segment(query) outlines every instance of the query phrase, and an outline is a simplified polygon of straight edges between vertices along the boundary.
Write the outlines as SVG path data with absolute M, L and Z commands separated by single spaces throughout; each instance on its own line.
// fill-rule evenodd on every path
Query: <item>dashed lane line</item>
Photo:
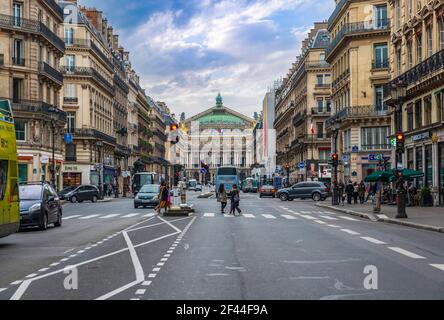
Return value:
M 120 217 L 123 218 L 131 218 L 137 216 L 141 215 L 139 214 L 141 213 L 130 213 L 132 214 L 127 214 L 127 215 Z
M 100 219 L 107 219 L 114 218 L 120 216 L 120 214 L 111 214 L 104 216 L 100 217 Z
M 363 239 L 369 242 L 380 245 L 385 245 L 386 243 L 384 242 L 371 237 L 361 237 L 361 239 Z
M 87 220 L 97 217 L 101 216 L 100 215 L 94 214 L 92 215 L 90 215 L 79 218 L 79 220 Z
M 316 223 L 324 225 L 328 223 L 325 222 L 320 220 L 314 220 L 315 223 L 316 221 Z
M 267 219 L 276 219 L 276 217 L 272 215 L 268 214 L 262 214 L 263 217 Z
M 73 216 L 63 217 L 62 220 L 68 220 L 78 218 L 82 216 L 80 215 L 71 215 Z
M 281 215 L 282 217 L 289 220 L 293 220 L 297 219 L 297 218 L 291 215 Z
M 345 216 L 339 216 L 340 218 L 351 221 L 360 221 L 360 220 L 353 218 Z
M 325 219 L 335 221 L 340 220 L 338 219 L 337 218 L 323 215 L 322 215 L 320 217 Z
M 397 247 L 388 247 L 388 249 L 389 249 L 396 252 L 408 257 L 412 258 L 413 259 L 426 259 L 425 257 L 421 256 L 404 249 Z
M 215 215 L 215 213 L 204 213 L 204 217 L 214 217 Z
M 357 232 L 352 230 L 346 229 L 341 229 L 341 231 L 342 231 L 349 234 L 354 235 L 359 235 L 361 234 Z
M 332 224 L 328 224 L 329 227 L 336 228 L 341 228 L 341 226 L 336 225 Z
M 244 214 L 242 215 L 246 218 L 252 219 L 250 218 L 257 218 L 252 214 Z
M 430 266 L 431 266 L 438 269 L 442 271 L 444 271 L 444 264 L 430 264 Z
M 318 220 L 316 218 L 311 216 L 305 215 L 301 215 L 301 217 L 302 217 L 309 220 Z

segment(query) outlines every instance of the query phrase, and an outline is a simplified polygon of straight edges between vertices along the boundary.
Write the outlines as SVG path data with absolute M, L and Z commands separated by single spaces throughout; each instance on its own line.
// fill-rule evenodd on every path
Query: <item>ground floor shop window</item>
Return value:
M 439 191 L 440 205 L 443 206 L 444 204 L 444 143 L 440 143 L 438 147 L 438 154 L 439 180 Z
M 423 162 L 423 158 L 422 160 L 423 155 L 422 148 L 416 148 L 416 170 L 424 172 Z M 417 188 L 422 188 L 423 186 L 423 179 L 421 178 L 417 179 L 416 180 Z
M 407 168 L 410 169 L 414 169 L 414 155 L 413 151 L 415 151 L 412 149 L 408 149 L 407 152 Z
M 82 184 L 82 174 L 80 173 L 63 173 L 63 188 L 66 188 L 72 186 L 77 186 Z
M 425 148 L 425 186 L 429 187 L 433 187 L 433 164 L 432 149 L 432 145 L 427 145 Z

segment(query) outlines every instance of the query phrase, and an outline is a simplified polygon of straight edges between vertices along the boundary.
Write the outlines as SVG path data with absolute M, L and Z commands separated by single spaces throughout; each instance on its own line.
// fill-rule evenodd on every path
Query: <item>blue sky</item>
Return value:
M 268 87 L 278 78 L 285 75 L 299 53 L 301 43 L 314 21 L 327 20 L 334 7 L 334 0 L 189 0 L 183 1 L 165 0 L 79 0 L 80 4 L 100 9 L 120 35 L 121 44 L 130 52 L 130 57 L 135 69 L 141 77 L 141 85 L 154 100 L 165 101 L 175 113 L 185 112 L 188 117 L 214 105 L 216 95 L 220 91 L 224 99 L 224 104 L 250 116 L 261 109 L 263 97 Z

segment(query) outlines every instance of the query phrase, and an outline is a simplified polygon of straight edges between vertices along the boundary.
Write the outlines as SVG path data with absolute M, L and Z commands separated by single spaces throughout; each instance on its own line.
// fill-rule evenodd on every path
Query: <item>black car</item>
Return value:
M 276 189 L 273 187 L 275 186 L 267 185 L 263 185 L 265 186 L 261 186 L 260 191 L 260 198 L 264 197 L 266 196 L 275 198 L 276 196 Z
M 291 187 L 278 190 L 277 195 L 282 201 L 291 201 L 297 198 L 303 199 L 310 198 L 316 201 L 324 201 L 330 194 L 330 190 L 328 186 L 323 182 L 312 181 L 314 182 L 301 182 L 296 184 Z
M 20 206 L 20 229 L 31 227 L 38 227 L 42 230 L 46 230 L 49 224 L 54 224 L 55 227 L 60 227 L 62 224 L 62 208 L 59 197 L 51 185 L 45 183 L 37 184 L 21 185 L 19 188 Z
M 70 187 L 63 190 L 59 193 L 60 198 L 74 203 L 78 202 L 81 203 L 85 201 L 90 201 L 96 203 L 100 197 L 99 189 L 95 186 L 91 185 L 81 185 L 77 187 Z

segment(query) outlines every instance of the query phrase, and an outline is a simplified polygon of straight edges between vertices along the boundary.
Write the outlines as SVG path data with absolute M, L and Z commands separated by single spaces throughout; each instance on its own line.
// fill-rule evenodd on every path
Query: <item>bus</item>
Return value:
M 196 179 L 190 179 L 188 182 L 188 190 L 195 190 L 195 189 L 197 185 L 198 184 Z
M 157 184 L 159 183 L 158 178 L 159 180 L 157 173 L 151 172 L 139 172 L 134 175 L 133 180 L 132 189 L 133 187 L 133 195 L 136 196 L 139 191 L 144 185 L 153 184 Z
M 255 179 L 251 177 L 249 177 L 244 180 L 242 184 L 242 191 L 245 193 L 251 192 L 253 193 L 257 193 L 258 191 L 258 180 Z
M 6 100 L 0 100 L 0 238 L 7 236 L 18 231 L 20 224 L 19 198 L 18 183 L 18 164 L 16 144 L 16 137 L 13 116 L 10 101 Z
M 217 193 L 219 189 L 220 184 L 224 184 L 225 190 L 228 192 L 232 191 L 231 190 L 233 185 L 237 185 L 239 190 L 241 187 L 239 183 L 239 173 L 236 167 L 231 167 L 225 166 L 227 167 L 221 167 L 217 168 L 216 177 L 215 175 L 216 193 Z

